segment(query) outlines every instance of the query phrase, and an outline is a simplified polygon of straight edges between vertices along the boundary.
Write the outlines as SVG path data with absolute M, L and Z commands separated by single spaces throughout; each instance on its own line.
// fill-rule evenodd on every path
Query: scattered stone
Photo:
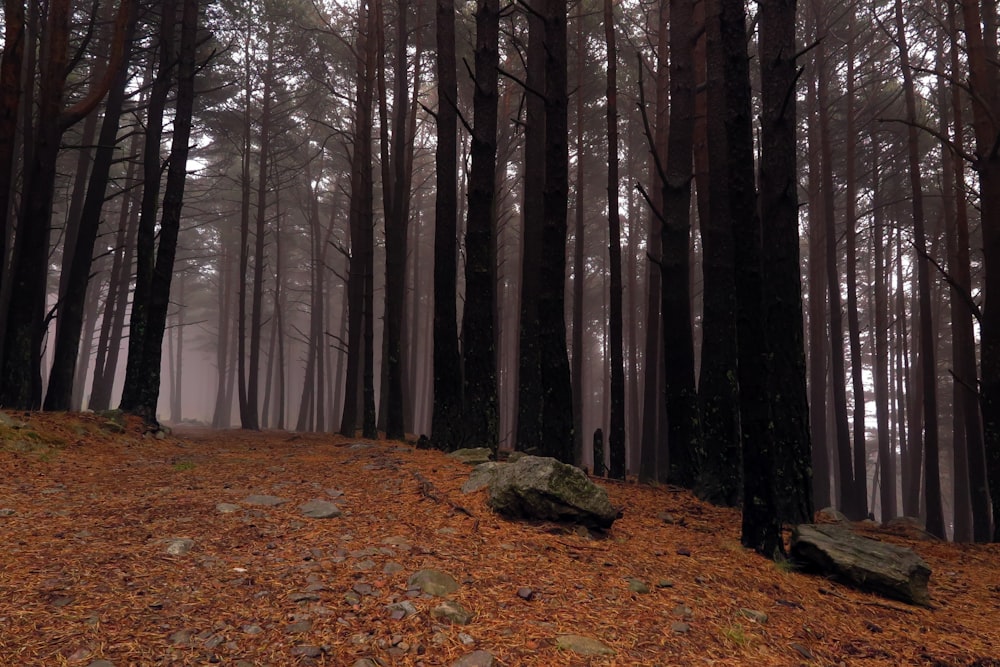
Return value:
M 768 615 L 763 612 L 746 608 L 741 608 L 740 613 L 741 615 L 760 624 L 765 624 L 768 620 Z
M 284 629 L 285 634 L 299 634 L 309 632 L 312 628 L 313 624 L 311 620 L 305 619 L 307 620 L 301 620 L 288 625 Z
M 459 632 L 457 636 L 459 640 L 463 645 L 468 646 L 475 644 L 475 639 L 470 635 L 464 632 Z
M 670 513 L 664 512 L 660 512 L 662 513 L 657 514 L 657 518 L 663 522 L 671 525 L 677 523 L 674 517 Z
M 395 620 L 399 620 L 415 614 L 417 613 L 417 609 L 410 601 L 406 600 L 401 602 L 389 604 L 385 608 L 390 612 L 390 616 Z
M 299 506 L 300 513 L 307 517 L 317 519 L 335 518 L 341 516 L 341 511 L 337 505 L 327 501 L 318 499 L 314 499 Z
M 173 645 L 177 646 L 190 644 L 195 633 L 194 630 L 186 629 L 176 631 L 169 636 L 168 641 Z
M 466 625 L 470 623 L 473 615 L 458 603 L 452 600 L 448 600 L 431 610 L 431 616 L 434 618 L 443 619 L 458 625 Z
M 820 572 L 832 575 L 849 585 L 912 604 L 928 606 L 930 602 L 927 585 L 931 572 L 930 567 L 911 549 L 881 542 L 856 535 L 847 528 L 837 525 L 802 524 L 793 528 L 790 552 L 792 559 Z
M 804 658 L 808 660 L 814 660 L 815 658 L 814 654 L 806 647 L 798 643 L 792 643 L 790 646 Z
M 676 550 L 676 554 L 679 555 L 689 557 L 691 556 L 691 550 L 685 547 L 680 547 Z
M 556 638 L 557 649 L 568 650 L 583 655 L 614 655 L 615 651 L 601 642 L 595 639 L 578 635 L 561 635 Z
M 838 510 L 832 507 L 826 507 L 816 512 L 815 517 L 816 523 L 840 523 L 849 522 L 848 517 Z
M 671 588 L 675 585 L 671 580 L 661 579 L 657 584 L 657 588 Z
M 281 505 L 287 503 L 287 499 L 271 495 L 251 494 L 245 498 L 243 502 L 247 504 L 253 505 L 268 506 L 272 507 Z
M 233 513 L 238 511 L 241 509 L 239 505 L 231 503 L 218 503 L 216 506 L 216 510 L 221 513 Z
M 461 488 L 462 492 L 467 494 L 475 492 L 488 486 L 497 473 L 498 469 L 506 464 L 491 461 L 479 464 L 474 467 L 469 479 L 465 482 Z
M 294 602 L 300 603 L 305 602 L 319 601 L 321 597 L 315 593 L 311 592 L 293 592 L 288 595 L 289 599 Z
M 533 589 L 529 587 L 522 587 L 517 590 L 517 596 L 527 601 L 531 601 L 535 599 L 536 595 Z
M 636 578 L 628 578 L 628 587 L 630 591 L 639 594 L 646 594 L 650 593 L 650 588 L 646 583 Z
M 374 591 L 373 587 L 369 584 L 362 582 L 353 585 L 352 590 L 359 595 L 364 596 L 372 595 Z
M 165 552 L 170 555 L 181 556 L 188 554 L 193 548 L 195 544 L 194 539 L 184 538 L 174 538 L 166 540 Z
M 604 489 L 593 483 L 582 470 L 549 457 L 526 456 L 513 463 L 509 463 L 499 469 L 489 484 L 489 504 L 497 512 L 510 518 L 523 518 L 575 522 L 601 529 L 608 529 L 619 516 L 619 511 L 612 506 Z
M 160 429 L 161 430 L 157 430 L 154 434 L 154 438 L 158 440 L 163 440 L 165 439 L 167 434 L 164 430 Z
M 412 547 L 406 537 L 397 535 L 398 536 L 391 536 L 383 538 L 381 542 L 383 544 L 393 546 L 402 550 L 410 550 Z
M 466 655 L 452 663 L 450 667 L 492 667 L 496 664 L 494 656 L 486 651 L 478 650 L 470 654 Z
M 358 605 L 361 603 L 361 599 L 360 595 L 352 591 L 348 591 L 344 596 L 344 599 L 346 603 L 352 606 Z
M 89 648 L 85 647 L 81 647 L 72 653 L 66 658 L 68 662 L 81 662 L 91 656 L 92 652 Z
M 8 517 L 16 515 L 16 510 L 9 508 L 0 508 L 0 517 Z
M 675 634 L 684 634 L 690 631 L 690 626 L 688 623 L 679 621 L 671 623 L 671 631 Z
M 353 564 L 353 569 L 359 571 L 367 571 L 371 570 L 375 568 L 376 564 L 373 560 L 369 559 L 365 559 Z
M 338 498 L 343 496 L 344 492 L 341 490 L 331 488 L 324 491 L 329 496 L 333 498 Z
M 101 659 L 90 662 L 86 667 L 114 667 L 113 663 L 107 660 Z
M 354 662 L 352 667 L 379 667 L 378 663 L 373 660 L 369 658 L 363 658 Z
M 292 655 L 312 658 L 316 658 L 321 656 L 323 652 L 321 647 L 310 645 L 300 645 L 292 648 L 290 652 Z
M 389 575 L 396 574 L 404 570 L 404 567 L 400 564 L 396 562 L 387 562 L 383 568 L 383 573 Z
M 428 569 L 419 571 L 410 576 L 407 582 L 408 587 L 412 589 L 418 589 L 425 593 L 436 596 L 442 596 L 450 594 L 458 590 L 459 584 L 451 575 L 437 570 Z
M 671 611 L 672 615 L 677 616 L 683 618 L 690 618 L 693 616 L 693 612 L 690 608 L 683 604 L 679 604 Z
M 360 442 L 356 442 L 348 446 L 348 450 L 361 451 L 366 450 L 375 447 L 375 445 L 371 443 Z
M 475 466 L 491 461 L 492 451 L 488 448 L 480 447 L 478 448 L 467 448 L 455 450 L 447 455 L 448 457 L 469 465 Z
M 457 534 L 458 531 L 456 529 L 449 527 L 444 527 L 434 531 L 440 535 L 452 535 Z
M 247 634 L 254 635 L 260 634 L 264 632 L 263 628 L 256 624 L 247 624 L 242 627 L 243 632 Z

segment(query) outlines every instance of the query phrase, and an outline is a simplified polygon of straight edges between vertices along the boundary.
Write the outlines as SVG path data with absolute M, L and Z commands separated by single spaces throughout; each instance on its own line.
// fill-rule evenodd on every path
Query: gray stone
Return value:
M 436 596 L 445 596 L 458 590 L 459 584 L 451 575 L 437 570 L 428 569 L 419 571 L 409 577 L 407 583 L 409 588 L 414 589 L 418 589 L 425 593 Z
M 570 634 L 558 636 L 556 640 L 557 649 L 568 650 L 583 655 L 614 655 L 615 651 L 601 642 L 595 639 L 583 636 Z
M 930 567 L 911 549 L 881 542 L 856 535 L 847 528 L 837 525 L 802 524 L 795 527 L 792 533 L 790 554 L 793 560 L 806 566 L 837 578 L 848 585 L 912 604 L 928 606 L 930 602 L 927 585 L 931 572 Z
M 476 448 L 468 448 L 455 450 L 446 456 L 468 465 L 474 466 L 491 461 L 492 452 L 489 448 L 481 447 Z
M 352 667 L 379 667 L 378 663 L 373 660 L 369 658 L 363 658 L 354 662 Z
M 506 464 L 493 461 L 487 461 L 487 462 L 476 465 L 469 477 L 461 488 L 462 492 L 467 494 L 472 493 L 488 486 L 496 474 L 498 469 Z
M 496 474 L 489 484 L 489 504 L 497 513 L 510 518 L 520 518 L 575 522 L 597 528 L 608 529 L 619 516 L 619 511 L 612 506 L 604 489 L 591 482 L 583 471 L 549 457 L 525 456 L 514 463 L 510 463 L 497 470 Z
M 269 495 L 255 494 L 251 494 L 245 498 L 243 502 L 251 505 L 272 506 L 278 506 L 288 502 L 287 499 Z
M 300 645 L 292 648 L 290 652 L 292 655 L 312 658 L 316 658 L 321 656 L 323 652 L 321 647 L 310 645 Z
M 431 615 L 433 618 L 442 619 L 458 625 L 466 625 L 470 623 L 473 615 L 458 603 L 452 600 L 448 600 L 431 610 Z
M 216 506 L 216 510 L 221 513 L 233 513 L 238 511 L 241 509 L 239 505 L 231 503 L 218 503 Z
M 740 613 L 741 615 L 760 624 L 765 624 L 768 620 L 768 615 L 763 612 L 746 608 L 741 608 Z
M 690 625 L 685 622 L 675 622 L 671 624 L 671 631 L 675 634 L 684 634 L 690 631 Z
M 2 508 L 0 511 L 0 517 L 8 517 L 16 515 L 16 510 L 9 508 Z
M 288 634 L 300 634 L 308 632 L 312 629 L 313 623 L 309 620 L 302 620 L 288 625 L 284 628 L 284 632 Z
M 836 523 L 847 522 L 849 521 L 848 517 L 838 510 L 832 507 L 827 507 L 818 511 L 815 518 L 817 522 Z
M 185 630 L 180 630 L 173 633 L 169 636 L 168 641 L 173 645 L 186 645 L 190 643 L 194 635 L 194 631 L 189 629 L 183 629 Z
M 452 663 L 450 667 L 493 667 L 495 664 L 495 659 L 493 655 L 483 650 L 478 650 L 464 656 Z
M 417 609 L 409 600 L 390 604 L 384 607 L 390 612 L 391 617 L 400 619 L 417 614 Z
M 383 569 L 383 573 L 389 575 L 396 574 L 400 572 L 404 569 L 402 565 L 396 562 L 389 562 L 384 565 Z
M 631 592 L 642 594 L 648 594 L 650 591 L 650 587 L 644 582 L 636 578 L 630 578 L 628 581 L 628 587 Z
M 107 660 L 101 659 L 90 662 L 86 667 L 114 667 L 113 663 Z
M 0 410 L 0 426 L 11 427 L 14 423 L 7 414 Z
M 334 504 L 324 500 L 314 499 L 299 506 L 299 509 L 304 516 L 316 519 L 322 519 L 339 517 L 342 511 Z
M 187 538 L 174 538 L 166 540 L 165 552 L 170 555 L 181 556 L 188 554 L 193 548 L 195 544 L 194 540 Z

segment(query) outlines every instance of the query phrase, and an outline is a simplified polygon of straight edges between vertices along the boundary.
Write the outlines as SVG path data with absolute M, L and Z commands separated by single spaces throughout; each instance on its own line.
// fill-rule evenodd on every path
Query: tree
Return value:
M 456 192 L 458 175 L 457 160 L 457 85 L 455 43 L 455 0 L 437 0 L 436 21 L 438 96 L 435 171 L 436 187 L 434 254 L 433 380 L 433 405 L 431 439 L 440 449 L 451 450 L 459 446 L 458 427 L 461 417 L 461 361 L 458 344 L 457 311 L 457 208 Z
M 177 93 L 173 125 L 174 129 L 159 227 L 159 242 L 156 249 L 155 265 L 152 264 L 152 243 L 139 249 L 136 293 L 130 324 L 129 354 L 121 410 L 142 416 L 147 423 L 156 424 L 156 406 L 159 394 L 160 367 L 163 335 L 166 322 L 187 170 L 195 92 L 196 56 L 199 4 L 198 0 L 183 0 L 179 48 L 175 54 L 172 49 L 173 39 L 166 36 L 174 30 L 174 0 L 166 0 L 161 18 L 160 74 L 170 73 L 175 58 L 177 63 Z M 146 241 L 152 241 L 152 222 L 147 220 Z

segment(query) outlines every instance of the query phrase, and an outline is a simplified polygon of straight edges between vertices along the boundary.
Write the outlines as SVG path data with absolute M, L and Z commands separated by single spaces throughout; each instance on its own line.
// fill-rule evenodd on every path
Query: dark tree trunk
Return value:
M 795 29 L 796 0 L 763 3 L 759 15 L 762 104 L 761 124 L 760 207 L 762 225 L 764 317 L 771 364 L 768 370 L 769 396 L 774 423 L 772 460 L 775 466 L 776 519 L 780 522 L 796 523 L 811 521 L 813 513 L 811 461 L 804 347 L 798 224 L 795 85 L 797 77 Z M 757 543 L 772 546 L 763 538 Z M 754 474 L 745 468 L 745 477 Z M 748 460 L 744 449 L 744 464 Z
M 458 176 L 457 159 L 457 85 L 455 46 L 455 0 L 437 0 L 436 24 L 438 92 L 436 164 L 436 183 L 434 263 L 433 374 L 433 401 L 431 438 L 437 447 L 448 451 L 458 447 L 462 404 L 461 360 L 458 343 L 457 308 L 457 205 L 456 192 Z
M 54 356 L 44 406 L 46 410 L 70 410 L 85 307 L 94 249 L 101 221 L 111 167 L 115 157 L 120 119 L 123 110 L 129 76 L 128 69 L 137 13 L 133 6 L 128 17 L 123 39 L 124 47 L 122 61 L 109 94 L 90 173 L 88 185 L 75 236 L 75 245 L 68 268 L 68 276 L 60 295 Z
M 941 494 L 939 461 L 938 410 L 936 389 L 935 340 L 932 327 L 930 272 L 925 236 L 925 228 L 918 146 L 918 130 L 916 126 L 916 101 L 909 60 L 902 4 L 900 0 L 895 0 L 896 36 L 899 50 L 908 125 L 907 130 L 907 140 L 914 232 L 914 243 L 919 256 L 917 264 L 920 335 L 920 354 L 922 365 L 921 381 L 923 385 L 924 449 L 926 455 L 926 468 L 925 473 L 926 529 L 934 535 L 944 539 L 945 533 Z
M 24 0 L 4 0 L 4 43 L 2 57 L 0 61 L 0 294 L 3 294 L 3 282 L 8 254 L 7 242 L 8 236 L 8 223 L 14 174 L 14 160 L 18 114 L 21 101 L 21 79 L 26 37 Z M 2 354 L 4 333 L 0 330 L 0 354 Z M 3 315 L 3 302 L 0 298 L 0 315 Z M 5 383 L 0 377 L 0 388 Z
M 121 409 L 140 416 L 149 423 L 156 424 L 156 407 L 159 391 L 161 353 L 182 208 L 192 121 L 196 67 L 195 56 L 199 6 L 198 0 L 183 0 L 179 50 L 175 55 L 172 48 L 163 50 L 170 56 L 161 61 L 161 68 L 176 57 L 178 80 L 176 107 L 173 122 L 173 135 L 159 228 L 159 240 L 154 265 L 148 274 L 138 273 L 136 294 L 130 328 L 129 356 Z M 146 303 L 139 302 L 139 284 L 148 280 L 149 286 L 143 291 L 147 298 Z M 173 31 L 173 14 L 165 12 L 162 19 L 171 25 L 164 32 Z M 144 319 L 137 320 L 137 310 Z M 173 5 L 172 0 L 167 0 L 166 5 Z
M 621 233 L 619 214 L 619 171 L 617 89 L 617 55 L 612 0 L 604 0 L 604 27 L 608 61 L 606 98 L 607 102 L 608 161 L 607 193 L 609 206 L 610 307 L 609 320 L 609 330 L 611 359 L 610 426 L 608 438 L 610 457 L 610 476 L 617 479 L 624 479 L 626 471 L 625 389 L 623 339 Z
M 573 426 L 573 461 L 581 465 L 584 460 L 584 441 L 583 416 L 586 389 L 585 370 L 587 363 L 587 354 L 584 346 L 585 312 L 584 296 L 587 272 L 586 265 L 585 192 L 586 188 L 585 177 L 587 157 L 584 142 L 584 110 L 583 95 L 577 95 L 575 109 L 575 149 L 577 156 L 575 174 L 574 228 L 572 302 L 572 348 L 571 367 Z M 585 65 L 585 51 L 582 21 L 577 21 L 576 40 L 576 89 L 582 90 Z M 604 457 L 594 460 L 595 474 L 604 468 Z
M 544 19 L 536 13 L 528 12 L 527 86 L 525 108 L 524 179 L 521 241 L 520 320 L 518 354 L 518 396 L 516 449 L 528 452 L 540 452 L 544 401 L 542 390 L 540 344 L 540 317 L 538 303 L 544 220 L 545 148 L 545 67 Z
M 463 378 L 464 396 L 463 420 L 469 444 L 496 449 L 497 444 L 497 390 L 494 327 L 495 305 L 495 253 L 494 249 L 495 213 L 495 173 L 496 161 L 499 0 L 480 0 L 477 4 L 474 92 L 474 112 L 468 202 L 468 219 L 466 233 L 466 295 L 462 329 L 464 374 Z
M 699 415 L 694 373 L 694 356 L 690 299 L 690 216 L 694 115 L 694 43 L 697 32 L 693 16 L 694 0 L 670 0 L 670 113 L 663 193 L 663 213 L 661 270 L 664 360 L 669 458 L 668 482 L 691 488 L 696 480 L 700 444 Z

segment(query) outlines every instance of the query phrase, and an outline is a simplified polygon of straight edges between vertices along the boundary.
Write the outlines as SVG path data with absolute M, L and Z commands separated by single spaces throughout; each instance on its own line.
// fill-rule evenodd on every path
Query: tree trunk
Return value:
M 922 365 L 921 381 L 923 385 L 924 449 L 926 455 L 925 486 L 925 498 L 927 506 L 926 528 L 931 534 L 944 539 L 945 531 L 941 497 L 938 442 L 938 409 L 936 391 L 935 339 L 932 327 L 930 271 L 925 236 L 925 228 L 918 146 L 918 130 L 916 126 L 916 101 L 910 66 L 902 5 L 901 0 L 896 0 L 895 5 L 896 26 L 907 118 L 907 141 L 914 230 L 914 243 L 919 256 L 917 264 L 920 335 L 920 353 Z
M 176 58 L 178 73 L 177 97 L 173 125 L 173 135 L 159 228 L 159 240 L 154 266 L 148 275 L 138 274 L 136 284 L 148 279 L 149 287 L 143 290 L 148 302 L 138 303 L 140 292 L 137 286 L 130 329 L 129 357 L 121 409 L 140 416 L 148 423 L 156 424 L 156 407 L 159 391 L 161 353 L 182 208 L 189 150 L 195 90 L 196 62 L 195 56 L 199 8 L 199 0 L 183 0 L 179 50 L 175 55 L 172 48 L 162 50 L 170 57 L 161 61 L 161 66 Z M 162 19 L 170 25 L 164 32 L 173 30 L 173 14 L 165 12 Z M 137 310 L 144 319 L 137 321 Z M 167 0 L 166 5 L 171 6 L 174 0 Z
M 7 244 L 9 215 L 14 177 L 14 160 L 18 114 L 21 101 L 21 79 L 26 37 L 24 0 L 4 0 L 4 43 L 0 68 L 0 294 L 3 294 L 4 278 L 8 254 Z M 4 333 L 0 330 L 0 354 L 2 354 Z M 2 298 L 0 300 L 0 315 L 4 315 Z M 0 377 L 0 388 L 5 382 Z
M 584 465 L 584 435 L 583 418 L 587 356 L 584 345 L 585 314 L 584 295 L 586 283 L 586 238 L 584 200 L 586 186 L 585 177 L 586 149 L 584 145 L 584 111 L 583 94 L 576 96 L 575 148 L 577 156 L 575 174 L 575 189 L 572 303 L 572 349 L 571 368 L 573 424 L 573 462 Z M 577 21 L 576 40 L 576 88 L 582 90 L 585 65 L 584 42 L 582 21 Z M 595 459 L 593 469 L 595 474 L 603 474 L 604 461 Z

